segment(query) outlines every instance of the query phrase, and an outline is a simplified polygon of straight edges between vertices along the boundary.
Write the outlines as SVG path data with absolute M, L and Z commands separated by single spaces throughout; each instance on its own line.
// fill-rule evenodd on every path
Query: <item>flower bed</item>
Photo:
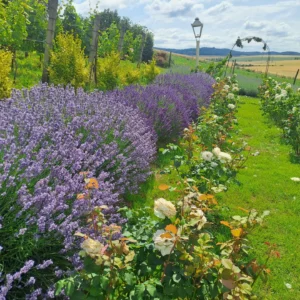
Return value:
M 27 91 L 14 91 L 11 99 L 0 103 L 1 118 L 0 123 L 0 178 L 1 254 L 6 257 L 3 263 L 4 274 L 9 274 L 22 267 L 22 259 L 32 256 L 35 251 L 40 252 L 44 246 L 39 242 L 32 243 L 27 252 L 21 249 L 17 250 L 19 258 L 13 265 L 10 260 L 16 254 L 9 254 L 10 250 L 15 247 L 25 238 L 31 241 L 42 239 L 51 240 L 55 235 L 58 245 L 55 252 L 64 247 L 66 251 L 76 245 L 74 233 L 78 230 L 90 231 L 83 217 L 96 206 L 106 205 L 105 214 L 109 216 L 110 222 L 124 222 L 117 212 L 120 194 L 126 191 L 136 191 L 139 183 L 145 180 L 150 173 L 150 164 L 156 154 L 155 135 L 136 109 L 114 101 L 114 99 L 101 93 L 87 94 L 80 90 L 76 94 L 72 88 L 49 87 L 44 84 Z M 92 191 L 88 200 L 75 198 L 85 188 L 83 170 L 98 181 L 100 188 Z M 10 287 L 11 281 L 7 279 L 5 287 Z M 45 241 L 45 251 L 49 245 Z M 1 292 L 5 296 L 7 292 Z

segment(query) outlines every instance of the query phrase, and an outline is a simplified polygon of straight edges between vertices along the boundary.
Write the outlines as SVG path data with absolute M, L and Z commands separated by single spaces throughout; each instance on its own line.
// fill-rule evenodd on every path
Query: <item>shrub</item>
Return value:
M 260 88 L 260 94 L 262 106 L 264 113 L 269 115 L 273 120 L 283 131 L 283 137 L 285 141 L 291 145 L 293 149 L 296 156 L 300 156 L 300 109 L 299 105 L 300 99 L 300 88 L 295 93 L 293 90 L 291 84 L 284 82 L 279 84 L 275 79 L 269 78 L 265 79 L 263 84 Z
M 258 277 L 270 273 L 265 264 L 259 264 L 249 258 L 246 250 L 250 245 L 246 238 L 249 232 L 263 223 L 269 212 L 265 211 L 260 216 L 256 210 L 252 210 L 245 216 L 234 216 L 232 221 L 221 221 L 221 225 L 212 222 L 214 213 L 211 208 L 215 208 L 216 200 L 214 196 L 209 194 L 202 194 L 194 187 L 188 187 L 181 193 L 186 196 L 180 198 L 176 204 L 162 198 L 155 200 L 154 213 L 161 221 L 153 220 L 148 209 L 133 211 L 125 209 L 129 222 L 123 230 L 126 237 L 112 241 L 113 235 L 123 232 L 120 226 L 103 224 L 99 231 L 106 231 L 105 239 L 101 243 L 86 235 L 81 235 L 85 238 L 81 245 L 82 249 L 81 254 L 84 258 L 85 264 L 84 270 L 58 282 L 56 286 L 56 295 L 59 295 L 64 288 L 67 295 L 72 297 L 76 295 L 82 298 L 86 295 L 101 299 L 240 299 L 256 299 L 252 287 Z M 226 240 L 218 241 L 218 232 L 214 227 L 222 231 L 226 230 L 230 232 Z M 277 254 L 271 245 L 266 256 L 266 263 L 273 256 Z
M 69 33 L 64 34 L 60 34 L 57 36 L 54 49 L 51 53 L 51 57 L 49 69 L 50 78 L 51 82 L 56 85 L 61 84 L 65 86 L 69 84 L 76 88 L 82 87 L 88 82 L 89 78 L 89 69 L 87 59 L 84 55 L 84 51 L 81 46 L 81 40 L 78 38 L 74 38 L 73 34 Z
M 167 68 L 169 65 L 169 58 L 167 53 L 166 52 L 158 51 L 155 54 L 155 58 L 157 66 L 164 68 Z
M 178 138 L 182 132 L 183 128 L 187 127 L 190 123 L 198 117 L 201 106 L 206 106 L 209 102 L 209 98 L 213 90 L 209 82 L 215 82 L 208 74 L 201 75 L 195 74 L 185 76 L 171 75 L 161 76 L 157 78 L 156 83 L 145 87 L 137 86 L 128 86 L 124 90 L 112 92 L 113 96 L 120 101 L 139 109 L 146 117 L 155 130 L 160 140 L 169 141 L 174 138 Z
M 169 86 L 168 85 L 177 90 L 182 94 L 184 98 L 184 102 L 187 103 L 191 100 L 188 99 L 194 98 L 199 108 L 202 106 L 208 106 L 210 102 L 210 98 L 213 92 L 213 88 L 212 86 L 216 81 L 209 75 L 205 73 L 198 73 L 196 74 L 190 74 L 186 75 L 178 74 L 165 74 L 161 75 L 156 78 L 155 83 L 165 86 Z
M 73 248 L 77 245 L 74 233 L 79 230 L 93 235 L 93 227 L 86 223 L 86 215 L 97 206 L 107 205 L 104 212 L 109 222 L 118 223 L 124 222 L 117 212 L 120 194 L 130 191 L 136 191 L 140 182 L 146 179 L 150 172 L 150 164 L 156 151 L 154 135 L 137 110 L 115 101 L 112 97 L 98 93 L 86 94 L 80 88 L 75 95 L 74 89 L 40 85 L 30 90 L 14 91 L 11 100 L 0 103 L 1 122 L 0 123 L 0 223 L 2 227 L 0 231 L 1 261 L 2 266 L 0 294 L 6 296 L 7 290 L 11 289 L 13 299 L 24 292 L 17 287 L 20 274 L 12 275 L 21 269 L 26 260 L 35 260 L 36 264 L 48 259 L 50 254 L 53 263 L 50 267 L 51 275 L 41 276 L 39 269 L 34 267 L 21 277 L 24 280 L 36 275 L 36 284 L 29 287 L 20 286 L 27 290 L 48 286 L 54 275 L 55 268 L 63 269 L 68 266 L 68 257 L 72 256 Z M 91 185 L 90 176 L 97 187 L 87 191 L 88 199 L 79 195 Z M 4 274 L 13 274 L 5 280 L 2 284 Z M 77 267 L 79 262 L 74 256 L 72 261 Z M 59 254 L 60 250 L 69 251 L 64 255 Z M 16 278 L 12 283 L 11 278 Z
M 11 69 L 12 54 L 9 52 L 2 50 L 0 50 L 0 67 L 1 65 L 0 72 L 0 100 L 3 98 L 7 98 L 9 97 L 11 92 L 12 82 L 10 78 L 9 77 Z
M 105 58 L 99 59 L 98 58 L 97 73 L 97 87 L 102 90 L 106 91 L 115 89 L 119 84 L 120 61 L 120 57 L 118 53 L 114 52 L 110 53 L 112 54 L 106 56 Z
M 155 59 L 151 59 L 153 60 L 147 64 L 145 63 L 143 63 L 141 70 L 142 77 L 146 84 L 152 83 L 156 77 L 158 74 L 159 76 L 160 70 L 156 67 L 156 63 Z

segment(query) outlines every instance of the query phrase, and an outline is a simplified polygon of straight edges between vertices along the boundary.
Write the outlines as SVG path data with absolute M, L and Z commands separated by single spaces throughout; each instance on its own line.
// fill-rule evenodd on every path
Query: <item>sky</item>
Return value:
M 199 47 L 231 48 L 238 37 L 244 38 L 250 36 L 257 36 L 266 41 L 271 51 L 295 51 L 300 52 L 300 0 L 228 0 L 224 1 L 206 0 L 96 0 L 74 0 L 74 4 L 78 13 L 82 15 L 87 15 L 91 8 L 95 8 L 97 3 L 100 10 L 108 8 L 112 10 L 117 10 L 120 16 L 125 16 L 130 18 L 133 22 L 147 27 L 154 35 L 154 45 L 157 47 L 183 49 L 195 47 L 196 42 L 191 25 L 197 16 L 203 24 L 203 29 Z M 254 42 L 244 44 L 244 51 L 262 51 L 262 44 Z

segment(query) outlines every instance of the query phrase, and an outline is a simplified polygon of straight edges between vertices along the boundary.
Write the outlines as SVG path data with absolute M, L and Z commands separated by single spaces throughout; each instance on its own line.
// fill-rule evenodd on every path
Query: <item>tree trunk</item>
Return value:
M 141 46 L 140 55 L 138 63 L 138 67 L 139 69 L 142 61 L 142 59 L 143 53 L 145 44 L 146 36 L 145 32 L 144 34 L 143 32 L 142 38 L 142 42 Z
M 121 30 L 119 43 L 118 48 L 118 52 L 120 53 L 120 57 L 122 56 L 122 52 L 124 40 L 125 32 L 124 28 L 122 26 Z
M 95 82 L 96 78 L 95 76 L 96 70 L 96 64 L 95 60 L 97 53 L 98 44 L 98 40 L 100 25 L 100 15 L 96 15 L 94 20 L 94 24 L 92 33 L 92 37 L 91 41 L 89 58 L 90 68 L 90 80 L 92 77 L 93 74 L 94 80 Z
M 59 0 L 49 0 L 48 5 L 48 12 L 49 16 L 47 32 L 45 49 L 44 54 L 44 61 L 42 77 L 42 82 L 44 83 L 49 81 L 48 71 L 48 67 L 50 58 L 50 51 L 52 50 L 55 31 L 55 26 L 57 17 L 58 1 Z

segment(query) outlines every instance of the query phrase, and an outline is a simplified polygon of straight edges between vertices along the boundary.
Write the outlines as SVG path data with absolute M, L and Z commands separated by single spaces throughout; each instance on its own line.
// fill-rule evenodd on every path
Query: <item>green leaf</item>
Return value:
M 65 290 L 67 295 L 70 296 L 73 294 L 74 290 L 75 287 L 73 278 L 70 279 L 69 278 L 66 284 Z
M 100 283 L 102 288 L 105 290 L 107 288 L 109 281 L 109 279 L 107 277 L 103 276 L 100 278 Z
M 151 297 L 152 296 L 153 297 L 155 295 L 156 291 L 156 287 L 152 285 L 147 284 L 146 286 L 147 290 Z
M 143 295 L 145 291 L 145 289 L 146 289 L 144 284 L 141 284 L 135 287 L 135 294 L 138 298 L 136 299 L 140 299 L 143 300 Z
M 232 261 L 229 259 L 222 259 L 221 261 L 223 266 L 227 269 L 232 269 L 233 265 Z
M 133 285 L 134 283 L 135 276 L 131 273 L 125 273 L 124 278 L 125 282 L 129 285 Z
M 61 295 L 60 294 L 65 285 L 65 280 L 61 280 L 56 283 L 56 287 L 55 296 Z

